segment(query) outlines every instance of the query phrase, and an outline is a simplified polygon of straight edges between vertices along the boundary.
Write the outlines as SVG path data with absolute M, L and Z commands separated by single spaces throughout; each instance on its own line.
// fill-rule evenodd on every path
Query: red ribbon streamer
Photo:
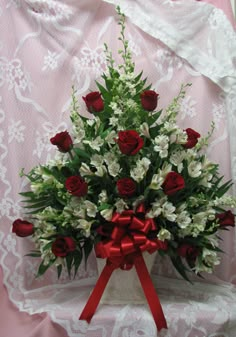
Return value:
M 134 257 L 134 264 L 144 292 L 158 330 L 159 331 L 164 328 L 167 329 L 167 325 L 166 321 L 159 299 L 157 295 L 141 252 Z M 84 308 L 79 318 L 81 320 L 86 320 L 89 324 L 95 312 L 108 282 L 112 273 L 112 272 L 118 267 L 108 260 L 104 268 Z
M 140 281 L 158 330 L 168 327 L 163 313 L 162 308 L 154 287 L 142 255 L 142 251 L 148 251 L 150 254 L 159 249 L 166 250 L 166 245 L 156 238 L 150 239 L 146 235 L 151 231 L 155 231 L 156 227 L 153 219 L 145 219 L 145 209 L 144 204 L 141 204 L 137 207 L 136 212 L 129 210 L 125 211 L 120 214 L 115 212 L 112 217 L 111 224 L 113 227 L 111 234 L 107 239 L 98 243 L 95 248 L 97 257 L 107 258 L 106 266 L 105 266 L 85 307 L 79 319 L 90 322 L 95 312 L 103 293 L 112 273 L 116 268 L 120 268 L 124 270 L 128 270 L 135 266 Z

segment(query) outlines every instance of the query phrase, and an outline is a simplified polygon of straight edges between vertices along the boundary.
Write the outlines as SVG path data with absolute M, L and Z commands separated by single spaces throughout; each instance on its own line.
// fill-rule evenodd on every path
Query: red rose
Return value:
M 223 213 L 217 214 L 216 217 L 219 221 L 220 226 L 223 227 L 229 226 L 234 227 L 235 225 L 235 217 L 233 213 L 229 210 L 230 211 L 226 211 Z
M 92 92 L 83 97 L 82 97 L 84 101 L 86 104 L 88 111 L 92 113 L 97 112 L 99 112 L 103 110 L 104 108 L 104 103 L 102 98 L 101 97 L 101 93 L 97 92 Z
M 58 257 L 64 257 L 68 255 L 68 253 L 75 251 L 76 247 L 76 244 L 73 238 L 69 237 L 59 237 L 52 243 L 52 247 L 51 249 L 53 254 Z
M 192 259 L 196 259 L 196 258 L 199 254 L 199 249 L 196 247 L 192 246 L 189 244 L 183 244 L 178 248 L 177 252 L 179 256 Z
M 167 251 L 168 249 L 168 244 L 167 240 L 162 241 L 158 239 L 156 239 L 157 241 L 158 246 L 158 250 L 160 250 Z
M 143 92 L 142 92 L 140 96 L 141 98 L 141 103 L 143 108 L 148 111 L 153 111 L 157 107 L 157 103 L 159 94 L 152 90 L 147 90 Z
M 188 128 L 185 130 L 187 134 L 187 143 L 183 145 L 184 147 L 188 149 L 192 148 L 197 144 L 198 140 L 199 137 L 200 139 L 200 134 L 192 129 L 190 128 Z
M 69 193 L 73 195 L 78 197 L 82 197 L 86 195 L 88 190 L 88 185 L 84 179 L 82 177 L 78 176 L 71 176 L 67 178 L 65 182 L 65 186 Z
M 66 153 L 66 152 L 70 151 L 71 148 L 73 144 L 72 140 L 68 132 L 66 131 L 58 133 L 55 136 L 50 139 L 50 141 L 52 144 L 57 146 L 59 151 Z
M 22 237 L 26 237 L 32 235 L 34 231 L 34 225 L 31 223 L 27 221 L 19 219 L 18 219 L 14 221 L 12 225 L 12 232 L 16 234 L 18 236 Z
M 179 174 L 175 172 L 169 172 L 166 177 L 164 182 L 162 186 L 163 189 L 165 194 L 168 195 L 172 195 L 185 187 L 185 182 L 183 177 Z
M 136 191 L 136 185 L 134 181 L 130 178 L 122 178 L 117 181 L 117 188 L 118 192 L 121 197 L 131 197 Z
M 116 140 L 118 144 L 120 150 L 123 154 L 130 155 L 134 155 L 143 147 L 144 143 L 144 141 L 135 130 L 129 130 L 125 131 L 119 131 L 118 136 L 119 138 Z

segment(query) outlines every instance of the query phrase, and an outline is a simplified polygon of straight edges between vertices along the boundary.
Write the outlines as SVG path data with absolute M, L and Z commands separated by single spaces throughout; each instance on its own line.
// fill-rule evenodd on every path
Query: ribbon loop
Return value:
M 124 270 L 128 270 L 135 266 L 140 281 L 158 329 L 167 328 L 167 326 L 163 312 L 142 255 L 142 252 L 146 251 L 152 253 L 159 249 L 166 249 L 166 244 L 156 238 L 151 238 L 153 233 L 148 237 L 149 232 L 157 230 L 154 219 L 145 219 L 146 210 L 145 206 L 142 202 L 136 209 L 136 211 L 130 210 L 123 211 L 121 214 L 116 212 L 113 215 L 109 226 L 113 226 L 112 231 L 108 230 L 99 229 L 99 233 L 111 233 L 104 235 L 106 239 L 98 243 L 95 247 L 96 256 L 102 258 L 107 258 L 106 264 L 82 313 L 79 319 L 90 321 L 98 305 L 108 281 L 113 271 L 118 268 Z

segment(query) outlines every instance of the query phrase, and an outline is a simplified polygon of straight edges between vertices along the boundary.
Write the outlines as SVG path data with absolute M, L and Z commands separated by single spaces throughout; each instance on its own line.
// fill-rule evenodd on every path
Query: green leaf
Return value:
M 75 148 L 73 149 L 77 156 L 85 159 L 90 159 L 90 155 L 85 151 L 79 148 Z
M 74 279 L 76 275 L 79 267 L 81 263 L 83 255 L 82 254 L 81 250 L 76 250 L 74 253 Z
M 37 257 L 41 257 L 41 253 L 39 252 L 32 253 L 34 252 L 26 254 L 23 256 Z
M 43 275 L 50 267 L 55 262 L 57 258 L 56 257 L 52 260 L 50 260 L 49 264 L 45 265 L 44 264 L 44 259 L 41 263 L 38 269 L 38 271 L 36 277 L 37 278 Z
M 86 240 L 83 247 L 85 259 L 85 267 L 87 264 L 87 260 L 93 248 L 93 244 L 91 240 L 89 239 L 87 240 Z
M 57 268 L 57 272 L 58 280 L 60 278 L 62 270 L 62 265 L 58 265 Z
M 191 281 L 190 281 L 186 273 L 187 269 L 182 262 L 181 258 L 179 257 L 171 257 L 171 259 L 172 263 L 181 276 L 187 281 L 191 283 L 193 282 Z
M 68 254 L 65 259 L 66 259 L 66 264 L 69 277 L 71 277 L 71 271 L 73 263 L 73 256 L 72 254 Z

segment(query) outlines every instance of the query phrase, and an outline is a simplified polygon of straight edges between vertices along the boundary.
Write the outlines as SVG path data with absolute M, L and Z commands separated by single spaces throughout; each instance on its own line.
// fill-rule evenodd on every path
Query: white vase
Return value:
M 119 268 L 114 270 L 111 276 L 105 289 L 102 297 L 100 302 L 106 304 L 125 304 L 129 303 L 140 304 L 146 303 L 147 301 L 145 296 L 139 279 L 136 270 L 134 266 L 129 270 L 123 270 Z M 150 274 L 157 253 L 150 254 L 144 251 L 143 255 L 147 268 Z M 100 275 L 106 263 L 106 259 L 98 258 L 97 259 L 98 273 Z

